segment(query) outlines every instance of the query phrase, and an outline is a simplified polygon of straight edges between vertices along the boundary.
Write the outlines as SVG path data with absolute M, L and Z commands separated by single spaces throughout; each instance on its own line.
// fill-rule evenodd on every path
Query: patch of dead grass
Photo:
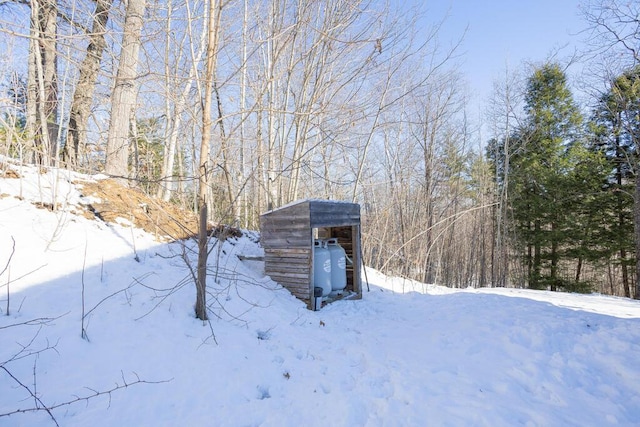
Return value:
M 107 179 L 94 182 L 80 182 L 82 195 L 100 200 L 87 206 L 89 211 L 96 217 L 106 222 L 116 223 L 121 218 L 129 221 L 137 227 L 155 235 L 159 238 L 174 240 L 184 239 L 196 235 L 198 228 L 197 216 L 193 213 L 182 209 L 170 203 L 150 197 L 138 189 L 125 187 L 113 179 Z

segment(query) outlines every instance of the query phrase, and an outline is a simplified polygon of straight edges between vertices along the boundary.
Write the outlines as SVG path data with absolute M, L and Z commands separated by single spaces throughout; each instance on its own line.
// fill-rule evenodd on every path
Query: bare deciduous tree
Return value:
M 212 171 L 211 162 L 209 157 L 211 140 L 212 126 L 211 110 L 212 106 L 212 93 L 214 86 L 214 79 L 217 61 L 221 13 L 222 15 L 222 2 L 213 0 L 209 0 L 207 7 L 208 13 L 206 67 L 203 86 L 202 129 L 200 153 L 198 192 L 198 203 L 200 215 L 199 235 L 198 239 L 199 243 L 196 290 L 197 296 L 195 309 L 196 317 L 202 320 L 207 320 L 206 291 L 206 273 L 208 250 L 207 244 L 208 240 L 207 230 L 208 216 L 207 210 L 209 183 L 209 177 Z
M 129 176 L 128 166 L 129 158 L 129 136 L 132 112 L 136 102 L 136 82 L 139 51 L 141 43 L 140 37 L 146 6 L 146 0 L 128 0 L 117 74 L 111 100 L 111 117 L 107 142 L 105 170 L 107 174 L 124 179 Z
M 58 104 L 57 65 L 57 4 L 55 0 L 37 0 L 31 2 L 31 11 L 27 103 L 27 121 L 26 126 L 29 137 L 33 138 L 34 160 L 41 164 L 50 165 L 56 148 L 57 129 L 56 124 Z
M 95 0 L 95 9 L 93 15 L 93 23 L 85 56 L 79 68 L 79 78 L 75 88 L 72 103 L 70 109 L 68 134 L 64 149 L 63 159 L 72 165 L 77 165 L 78 161 L 79 148 L 87 145 L 87 127 L 92 105 L 95 86 L 97 80 L 103 53 L 106 46 L 105 35 L 110 10 L 113 0 Z

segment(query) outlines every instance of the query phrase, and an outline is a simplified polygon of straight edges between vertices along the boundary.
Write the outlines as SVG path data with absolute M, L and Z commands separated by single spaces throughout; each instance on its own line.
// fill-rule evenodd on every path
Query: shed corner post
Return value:
M 315 269 L 314 262 L 315 253 L 314 242 L 314 232 L 313 227 L 310 227 L 309 232 L 310 257 L 309 261 L 310 263 L 308 283 L 309 281 L 309 301 L 308 308 L 313 311 L 319 310 L 319 307 L 316 307 L 316 303 L 314 295 L 314 267 Z
M 361 223 L 353 227 L 354 251 L 354 265 L 353 269 L 354 275 L 354 290 L 356 293 L 358 299 L 362 298 L 363 293 L 362 278 L 362 269 L 365 268 L 361 243 Z

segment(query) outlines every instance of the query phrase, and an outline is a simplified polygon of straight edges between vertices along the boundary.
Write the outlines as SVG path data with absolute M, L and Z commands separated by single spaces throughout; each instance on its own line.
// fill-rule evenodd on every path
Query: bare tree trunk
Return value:
M 480 214 L 481 215 L 480 220 L 481 221 L 480 228 L 480 246 L 481 250 L 480 263 L 480 269 L 479 273 L 478 286 L 482 288 L 483 287 L 487 286 L 487 280 L 486 282 L 487 272 L 487 252 L 486 247 L 487 243 L 486 238 L 487 231 L 486 230 L 486 223 L 483 210 Z M 482 202 L 483 204 L 486 202 L 483 198 Z
M 533 267 L 533 278 L 536 288 L 540 287 L 540 282 L 542 262 L 541 245 L 537 240 L 534 244 Z M 535 235 L 540 235 L 541 225 L 540 220 L 535 220 L 534 225 Z
M 278 35 L 276 31 L 281 31 L 278 26 L 280 15 L 279 2 L 272 2 L 269 13 L 270 29 L 272 33 L 267 43 L 267 48 L 265 69 L 268 73 L 268 87 L 267 91 L 269 98 L 267 106 L 267 123 L 268 125 L 266 137 L 266 167 L 265 182 L 267 210 L 270 210 L 280 205 L 278 186 L 279 178 L 277 173 L 276 154 L 277 122 L 275 105 L 278 86 L 275 75 L 276 61 L 279 54 L 279 50 L 276 44 L 278 40 Z M 283 132 L 285 126 L 281 126 Z
M 33 2 L 31 10 L 31 23 L 29 45 L 28 63 L 27 90 L 26 121 L 25 126 L 27 135 L 26 142 L 27 153 L 29 153 L 29 162 L 35 162 L 35 138 L 37 130 L 38 92 L 37 75 L 37 57 L 36 53 L 39 48 L 38 37 L 39 39 L 39 32 L 37 24 L 37 2 Z
M 434 151 L 436 122 L 425 116 L 425 122 L 423 125 L 424 132 L 423 137 L 424 145 L 422 146 L 423 150 L 424 180 L 423 185 L 423 199 L 426 206 L 426 247 L 427 249 L 424 261 L 423 281 L 428 284 L 435 284 L 435 278 L 433 254 L 432 250 L 434 243 L 434 214 L 433 188 L 434 188 L 433 179 L 435 160 Z M 433 126 L 431 133 L 428 130 L 428 122 Z
M 57 115 L 57 54 L 56 50 L 57 28 L 57 5 L 55 0 L 33 0 L 31 4 L 31 35 L 29 55 L 27 114 L 27 129 L 34 142 L 35 155 L 34 160 L 40 164 L 49 165 L 57 148 L 51 140 L 58 136 L 56 123 Z
M 492 279 L 498 286 L 503 287 L 507 285 L 508 269 L 508 249 L 509 249 L 507 236 L 508 226 L 509 183 L 510 169 L 510 134 L 509 114 L 505 115 L 506 124 L 506 128 L 504 140 L 504 164 L 502 188 L 500 189 L 497 207 L 496 228 L 497 228 L 496 237 L 494 242 L 497 254 L 493 260 L 495 275 Z M 511 108 L 508 99 L 509 95 L 507 93 L 507 108 Z M 498 173 L 496 170 L 496 178 Z
M 216 96 L 217 115 L 218 115 L 217 121 L 220 131 L 220 154 L 222 158 L 223 172 L 227 189 L 229 206 L 231 217 L 231 222 L 235 224 L 239 223 L 239 213 L 236 195 L 237 196 L 234 186 L 231 170 L 232 169 L 230 161 L 230 149 L 225 130 L 223 118 L 222 102 L 220 96 L 220 94 L 215 75 L 213 77 L 213 89 Z
M 492 257 L 492 273 L 491 280 L 497 286 L 503 287 L 509 284 L 508 278 L 510 273 L 509 256 L 510 245 L 509 232 L 510 228 L 508 215 L 510 200 L 510 166 L 512 153 L 511 140 L 512 130 L 514 126 L 513 122 L 520 97 L 521 91 L 518 84 L 518 75 L 505 68 L 504 81 L 496 82 L 494 96 L 491 103 L 492 107 L 491 111 L 493 131 L 496 142 L 496 152 L 492 154 L 496 160 L 494 175 L 495 181 L 494 185 L 496 201 L 494 220 L 494 249 Z
M 610 295 L 616 295 L 615 290 L 614 283 L 614 279 L 612 269 L 612 263 L 609 261 L 607 264 L 607 276 L 609 287 Z M 604 286 L 602 286 L 602 289 L 604 289 Z
M 240 165 L 239 169 L 237 173 L 239 181 L 245 183 L 246 177 L 245 152 L 246 126 L 247 114 L 246 107 L 247 71 L 248 49 L 248 39 L 247 34 L 249 14 L 248 11 L 248 0 L 244 0 L 243 5 L 242 43 L 241 63 L 240 98 L 240 145 L 239 149 Z M 241 197 L 238 202 L 240 205 L 240 210 L 241 226 L 248 227 L 248 191 L 246 190 L 241 192 Z
M 631 296 L 631 292 L 629 282 L 629 276 L 628 267 L 626 263 L 627 261 L 627 256 L 626 251 L 623 247 L 620 251 L 621 268 L 622 274 L 622 280 L 624 295 L 625 297 L 630 298 Z M 614 295 L 616 294 L 611 294 Z
M 137 70 L 139 59 L 139 51 L 141 43 L 140 36 L 146 5 L 146 0 L 129 0 L 127 5 L 121 51 L 117 74 L 111 102 L 111 120 L 109 128 L 106 151 L 106 163 L 105 170 L 107 174 L 121 178 L 129 177 L 128 167 L 130 122 L 131 113 L 135 106 L 136 98 L 136 84 Z
M 166 182 L 165 186 L 159 186 L 157 196 L 162 198 L 165 201 L 169 201 L 174 190 L 175 184 L 174 176 L 175 160 L 178 144 L 178 139 L 182 122 L 182 116 L 185 111 L 188 98 L 192 88 L 198 72 L 198 66 L 205 52 L 206 44 L 206 32 L 204 28 L 199 37 L 199 48 L 195 55 L 192 54 L 191 65 L 188 76 L 185 82 L 181 93 L 174 102 L 173 112 L 167 116 L 172 118 L 166 122 L 170 124 L 170 129 L 167 142 L 166 140 L 161 176 L 165 178 Z M 193 32 L 191 24 L 192 20 L 192 13 L 188 1 L 186 4 L 189 24 L 187 30 L 191 39 L 193 39 Z
M 558 253 L 558 244 L 554 236 L 551 243 L 551 251 L 550 255 L 551 259 L 550 269 L 551 287 L 551 291 L 557 291 L 557 287 L 559 280 L 557 271 L 558 269 L 559 254 Z M 555 234 L 557 227 L 555 222 L 551 222 L 551 233 Z
M 217 54 L 220 19 L 222 6 L 214 0 L 209 0 L 208 9 L 208 19 L 206 63 L 203 106 L 202 111 L 202 136 L 200 150 L 200 162 L 198 175 L 199 179 L 198 190 L 198 201 L 200 216 L 199 246 L 196 288 L 197 292 L 195 310 L 197 319 L 207 320 L 206 301 L 206 270 L 208 253 L 207 242 L 207 200 L 209 177 L 211 170 L 209 157 L 212 131 L 212 120 L 211 116 L 213 81 L 217 64 Z
M 635 239 L 636 261 L 636 281 L 635 286 L 634 299 L 640 299 L 640 228 L 640 160 L 636 160 L 636 178 L 634 198 L 634 229 Z
M 93 16 L 93 23 L 85 56 L 79 70 L 79 79 L 74 92 L 73 99 L 70 109 L 68 135 L 63 154 L 63 159 L 72 165 L 77 166 L 78 160 L 79 148 L 86 146 L 87 138 L 87 127 L 95 86 L 100 68 L 101 59 L 106 45 L 105 32 L 110 10 L 113 0 L 95 0 L 96 5 Z
M 582 271 L 583 259 L 582 257 L 578 257 L 578 259 L 576 269 L 575 282 L 578 283 L 580 282 Z
M 206 195 L 199 194 L 199 200 L 204 197 L 205 201 L 200 200 L 199 221 L 198 244 L 197 280 L 196 287 L 196 296 L 195 313 L 197 318 L 201 320 L 208 320 L 206 305 L 206 272 L 208 253 L 207 218 L 207 213 Z M 200 166 L 206 168 L 206 164 Z

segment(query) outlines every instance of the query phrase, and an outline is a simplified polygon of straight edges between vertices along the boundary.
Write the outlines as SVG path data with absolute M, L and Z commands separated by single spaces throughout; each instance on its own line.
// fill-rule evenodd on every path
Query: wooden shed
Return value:
M 314 286 L 313 279 L 314 239 L 336 238 L 345 251 L 348 258 L 353 261 L 346 267 L 347 285 L 342 294 L 330 295 L 326 301 L 330 302 L 336 299 L 358 299 L 362 297 L 361 271 L 360 208 L 359 204 L 337 201 L 308 199 L 298 201 L 264 213 L 260 216 L 261 243 L 265 253 L 265 274 L 289 290 L 298 298 L 306 302 L 309 309 L 315 310 Z

